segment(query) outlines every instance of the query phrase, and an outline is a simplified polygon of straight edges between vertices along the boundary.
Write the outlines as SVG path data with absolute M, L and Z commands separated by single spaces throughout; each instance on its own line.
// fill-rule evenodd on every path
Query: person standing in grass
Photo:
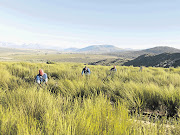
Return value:
M 111 71 L 115 71 L 116 73 L 117 70 L 115 65 L 114 67 L 109 70 Z
M 142 72 L 143 70 L 143 66 L 140 66 L 139 72 Z
M 43 84 L 45 84 L 47 85 L 48 79 L 46 72 L 45 74 L 44 72 L 41 68 L 39 71 L 39 73 L 36 77 L 36 83 L 39 84 L 40 88 Z
M 83 75 L 83 74 L 88 75 L 90 75 L 91 71 L 90 73 L 90 69 L 85 66 L 82 71 L 82 77 Z

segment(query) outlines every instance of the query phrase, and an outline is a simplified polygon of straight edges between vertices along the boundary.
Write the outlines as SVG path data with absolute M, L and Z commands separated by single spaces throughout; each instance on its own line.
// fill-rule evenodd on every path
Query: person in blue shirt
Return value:
M 41 68 L 39 71 L 39 73 L 36 77 L 36 83 L 39 84 L 40 88 L 43 84 L 45 84 L 47 85 L 48 79 L 46 72 L 45 74 L 44 72 Z
M 111 71 L 115 71 L 116 73 L 117 70 L 115 65 L 114 67 L 109 70 Z
M 82 73 L 82 77 L 83 75 L 83 74 L 88 75 L 90 75 L 91 71 L 90 73 L 90 69 L 85 66 L 85 68 L 83 68 Z

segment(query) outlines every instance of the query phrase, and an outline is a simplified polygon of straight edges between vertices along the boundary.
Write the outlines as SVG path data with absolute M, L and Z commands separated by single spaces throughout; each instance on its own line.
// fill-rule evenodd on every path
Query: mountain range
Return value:
M 52 50 L 56 50 L 61 51 L 62 49 L 62 48 L 55 46 L 50 45 L 50 46 L 40 44 L 36 43 L 32 44 L 34 43 L 27 44 L 25 43 L 21 44 L 17 44 L 8 42 L 0 42 L 0 47 L 6 48 L 10 48 L 23 49 L 27 49 L 42 50 L 49 50 L 47 49 Z
M 21 52 L 23 48 L 24 52 L 26 49 L 30 49 L 38 51 L 47 50 L 49 50 L 54 53 L 54 52 L 67 53 L 77 53 L 94 54 L 100 54 L 117 56 L 121 58 L 135 59 L 136 58 L 139 56 L 146 54 L 150 54 L 155 55 L 163 53 L 180 53 L 180 49 L 172 48 L 174 47 L 163 46 L 159 46 L 152 48 L 141 50 L 125 49 L 120 48 L 113 45 L 93 45 L 82 48 L 71 48 L 63 49 L 56 46 L 45 46 L 38 44 L 23 44 L 19 45 L 11 43 L 5 42 L 0 42 L 0 47 L 7 48 L 7 51 L 9 51 L 13 49 L 15 48 L 17 52 L 20 48 Z M 2 51 L 2 48 L 1 49 Z M 9 47 L 9 50 L 8 49 Z
M 79 53 L 98 54 L 114 52 L 119 52 L 131 50 L 133 49 L 122 49 L 112 45 L 92 45 L 87 47 L 81 48 L 70 48 L 62 49 L 61 47 L 55 46 L 49 45 L 51 46 L 47 46 L 35 43 L 36 44 L 17 44 L 6 42 L 0 42 L 0 47 L 8 48 L 25 49 L 33 49 L 40 50 L 44 49 L 45 51 L 45 49 L 54 50 L 61 52 L 68 53 Z
M 60 51 L 57 50 L 59 49 L 49 49 L 43 48 L 43 46 L 36 44 L 29 44 L 17 45 L 10 43 L 6 43 L 0 42 L 0 52 L 1 56 L 13 55 L 18 54 L 46 54 L 65 53 L 70 53 L 93 54 L 113 55 L 117 58 L 112 58 L 104 59 L 88 64 L 95 65 L 120 65 L 131 66 L 129 65 L 138 66 L 144 66 L 165 67 L 175 67 L 180 66 L 180 50 L 178 49 L 166 46 L 160 46 L 152 48 L 137 51 L 128 49 L 122 49 L 112 45 L 94 45 L 83 48 L 72 48 L 64 49 Z
M 163 46 L 159 46 L 152 48 L 141 50 L 140 50 L 126 49 L 119 48 L 115 46 L 111 45 L 94 45 L 83 48 L 72 48 L 64 49 L 63 52 L 81 53 L 92 54 L 100 54 L 111 55 L 118 56 L 122 58 L 128 58 L 132 59 L 136 58 L 141 55 L 147 54 L 151 54 L 155 55 L 163 53 L 179 53 L 180 51 L 180 49 L 172 48 L 174 47 Z

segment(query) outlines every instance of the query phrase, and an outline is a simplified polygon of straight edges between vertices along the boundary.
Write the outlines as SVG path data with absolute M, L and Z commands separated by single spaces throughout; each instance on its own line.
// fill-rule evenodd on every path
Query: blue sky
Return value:
M 168 46 L 180 48 L 180 0 L 0 0 L 0 41 L 10 42 L 18 44 L 28 43 L 41 44 L 47 46 L 58 46 L 61 48 L 76 47 L 78 48 L 93 45 L 108 44 L 117 46 L 121 48 L 127 48 L 142 49 L 157 46 Z

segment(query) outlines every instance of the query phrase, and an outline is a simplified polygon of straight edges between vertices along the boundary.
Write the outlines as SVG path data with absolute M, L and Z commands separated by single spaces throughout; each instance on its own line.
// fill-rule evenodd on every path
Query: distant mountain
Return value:
M 148 49 L 143 50 L 135 51 L 134 50 L 129 48 L 125 49 L 119 48 L 115 46 L 111 45 L 92 45 L 84 48 L 78 49 L 80 48 L 73 48 L 63 49 L 59 46 L 55 45 L 48 45 L 50 46 L 35 43 L 27 44 L 17 44 L 6 42 L 0 42 L 0 47 L 8 48 L 25 49 L 33 49 L 41 51 L 42 50 L 58 51 L 64 53 L 62 52 L 71 53 L 78 53 L 95 54 L 104 54 L 109 55 L 118 56 L 122 58 L 125 58 L 132 59 L 136 58 L 141 55 L 146 54 L 152 54 L 169 53 L 180 53 L 180 50 L 175 48 L 164 46 L 160 46 Z
M 63 49 L 61 48 L 56 46 L 48 45 L 50 46 L 35 43 L 25 44 L 26 43 L 22 44 L 18 44 L 7 42 L 0 42 L 0 47 L 9 48 L 24 49 L 29 49 L 44 50 L 53 50 L 60 51 Z
M 109 55 L 113 55 L 125 58 L 132 58 L 130 59 L 137 58 L 139 56 L 146 54 L 151 54 L 155 55 L 163 53 L 180 53 L 180 49 L 172 48 L 174 47 L 163 46 L 160 46 L 156 47 L 148 49 L 136 51 L 132 51 L 118 52 L 113 52 L 109 53 Z
M 163 54 L 154 55 L 150 55 L 148 54 L 142 55 L 133 60 L 129 61 L 124 63 L 123 65 L 128 66 L 132 65 L 135 66 L 144 66 L 149 67 L 147 66 L 158 67 L 163 67 L 167 68 L 172 67 L 176 67 L 180 66 L 180 53 L 161 53 Z
M 19 46 L 17 44 L 6 42 L 0 42 L 0 47 L 9 48 L 18 48 Z
M 44 50 L 54 50 L 58 51 L 63 50 L 59 47 L 53 46 L 54 45 L 49 45 L 49 46 L 35 43 L 31 43 L 29 44 L 24 44 L 20 45 L 19 49 L 20 48 L 27 49 L 31 49 Z
M 80 48 L 68 48 L 66 49 L 62 50 L 65 52 L 75 52 Z
M 92 53 L 96 54 L 97 52 L 97 54 L 104 53 L 113 52 L 117 52 L 124 51 L 124 49 L 119 48 L 112 45 L 91 45 L 93 46 L 89 46 L 81 49 L 76 50 L 77 53 Z
M 62 52 L 69 53 L 78 53 L 99 54 L 105 53 L 116 52 L 129 51 L 133 49 L 127 48 L 128 49 L 123 49 L 116 47 L 112 45 L 93 45 L 83 48 L 70 48 L 64 49 L 57 45 L 56 46 L 54 45 L 49 45 L 49 46 L 36 43 L 32 43 L 28 44 L 26 43 L 22 44 L 18 44 L 7 42 L 1 42 L 0 40 L 0 47 L 9 48 L 25 49 L 29 49 L 44 50 L 53 50 L 58 51 L 64 53 Z
M 101 53 L 116 52 L 122 51 L 129 50 L 131 49 L 121 49 L 112 45 L 94 45 L 83 48 L 71 48 L 63 49 L 59 46 L 57 46 L 49 45 L 49 46 L 36 43 L 32 43 L 28 44 L 24 43 L 25 44 L 18 44 L 7 42 L 0 42 L 0 47 L 9 48 L 26 49 L 33 49 L 40 50 L 45 49 L 54 50 L 62 52 L 73 53 L 99 53 L 97 54 Z

